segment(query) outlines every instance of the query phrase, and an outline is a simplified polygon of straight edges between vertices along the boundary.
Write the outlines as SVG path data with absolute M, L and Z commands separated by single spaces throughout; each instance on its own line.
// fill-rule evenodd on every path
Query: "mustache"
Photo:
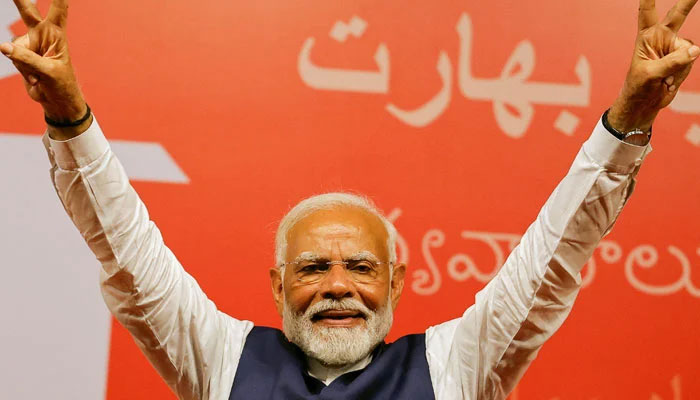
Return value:
M 367 318 L 374 315 L 376 313 L 370 309 L 356 299 L 350 299 L 349 298 L 340 300 L 330 299 L 324 299 L 309 307 L 304 313 L 304 317 L 311 319 L 313 317 L 317 314 L 326 311 L 333 310 L 354 311 L 360 313 L 363 317 Z

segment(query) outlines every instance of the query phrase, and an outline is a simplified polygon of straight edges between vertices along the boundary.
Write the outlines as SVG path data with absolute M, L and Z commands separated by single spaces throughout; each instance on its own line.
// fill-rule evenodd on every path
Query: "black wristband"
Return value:
M 607 117 L 610 110 L 611 109 L 607 109 L 603 115 L 602 118 L 602 123 L 605 128 L 614 136 L 619 140 L 623 140 L 625 135 L 621 132 L 612 127 L 609 123 Z
M 63 128 L 70 127 L 74 127 L 78 126 L 82 124 L 90 118 L 91 114 L 91 110 L 88 104 L 86 102 L 86 112 L 84 116 L 78 120 L 74 121 L 56 121 L 52 119 L 45 115 L 45 122 L 50 126 Z
M 602 124 L 608 131 L 610 133 L 618 139 L 624 141 L 627 135 L 626 133 L 618 131 L 618 130 L 611 126 L 607 118 L 609 113 L 610 109 L 607 109 L 602 117 Z M 649 131 L 650 132 L 646 133 L 650 140 L 652 133 L 651 127 Z

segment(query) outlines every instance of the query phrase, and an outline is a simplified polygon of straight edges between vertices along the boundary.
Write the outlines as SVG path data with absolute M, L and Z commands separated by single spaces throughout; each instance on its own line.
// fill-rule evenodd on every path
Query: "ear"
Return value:
M 404 287 L 404 281 L 406 268 L 406 264 L 400 263 L 394 266 L 393 271 L 391 287 L 391 291 L 392 309 L 395 310 L 397 306 Z
M 273 296 L 278 314 L 282 317 L 283 313 L 284 305 L 284 298 L 283 281 L 282 270 L 276 267 L 271 267 L 269 273 L 270 273 L 271 285 Z

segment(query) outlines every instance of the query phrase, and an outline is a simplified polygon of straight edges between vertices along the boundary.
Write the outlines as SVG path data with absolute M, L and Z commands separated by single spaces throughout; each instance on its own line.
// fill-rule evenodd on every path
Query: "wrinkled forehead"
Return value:
M 318 210 L 306 216 L 295 224 L 288 232 L 287 239 L 286 260 L 290 262 L 304 253 L 325 258 L 347 258 L 361 254 L 372 254 L 381 259 L 388 257 L 387 241 L 388 234 L 384 225 L 378 217 L 361 208 L 344 206 L 325 210 Z

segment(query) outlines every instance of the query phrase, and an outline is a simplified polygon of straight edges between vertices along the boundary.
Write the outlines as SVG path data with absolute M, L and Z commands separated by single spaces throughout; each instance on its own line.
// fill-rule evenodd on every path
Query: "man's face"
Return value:
M 389 253 L 386 230 L 380 219 L 360 208 L 344 206 L 328 210 L 318 210 L 296 223 L 288 233 L 285 260 L 284 277 L 277 268 L 271 269 L 273 291 L 278 311 L 284 320 L 285 333 L 289 339 L 298 345 L 310 356 L 328 365 L 339 365 L 355 362 L 363 358 L 383 339 L 391 326 L 393 311 L 397 304 L 402 290 L 405 266 L 400 264 L 391 268 L 389 264 Z M 351 261 L 359 259 L 377 262 L 376 275 L 372 279 L 360 278 L 339 261 Z M 304 282 L 304 266 L 311 262 L 326 268 L 312 283 Z

